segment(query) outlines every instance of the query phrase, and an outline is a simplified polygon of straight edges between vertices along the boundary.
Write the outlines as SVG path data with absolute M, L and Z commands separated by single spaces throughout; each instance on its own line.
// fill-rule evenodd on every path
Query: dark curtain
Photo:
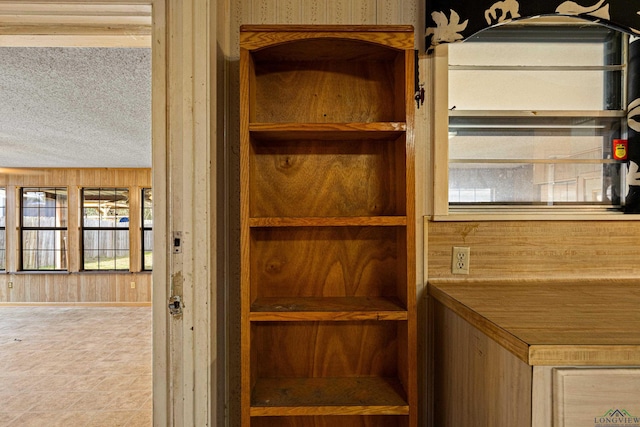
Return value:
M 587 20 L 598 22 L 625 32 L 640 34 L 640 1 L 634 0 L 528 0 L 524 1 L 512 0 L 495 1 L 491 0 L 427 0 L 427 27 L 426 31 L 427 45 L 432 47 L 440 43 L 452 42 L 462 40 L 486 28 L 513 20 L 544 15 L 553 15 L 574 16 Z
M 628 88 L 628 105 L 627 109 L 628 127 L 628 156 L 627 191 L 625 206 L 625 213 L 640 213 L 640 173 L 639 169 L 640 161 L 640 39 L 632 38 L 629 47 Z
M 640 37 L 640 0 L 634 0 L 509 0 L 427 0 L 426 17 L 426 45 L 429 50 L 441 43 L 449 43 L 463 40 L 484 29 L 515 20 L 545 15 L 555 15 L 570 16 L 595 22 Z M 640 213 L 640 40 L 636 41 L 632 36 L 629 51 L 628 84 L 628 158 L 627 191 L 624 212 L 629 213 Z

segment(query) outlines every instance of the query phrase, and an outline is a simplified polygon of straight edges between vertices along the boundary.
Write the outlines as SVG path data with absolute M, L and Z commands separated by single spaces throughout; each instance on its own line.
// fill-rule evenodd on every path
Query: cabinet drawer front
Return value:
M 640 427 L 640 368 L 554 368 L 553 379 L 554 396 L 553 401 L 554 427 L 612 427 L 622 425 Z

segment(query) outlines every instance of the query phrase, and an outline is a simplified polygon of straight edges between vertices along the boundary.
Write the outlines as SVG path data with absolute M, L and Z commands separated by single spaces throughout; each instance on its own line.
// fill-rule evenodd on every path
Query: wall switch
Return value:
M 13 283 L 14 282 L 10 281 L 8 283 L 8 288 L 13 288 Z
M 131 283 L 130 281 L 130 285 L 131 289 L 135 289 L 136 288 L 136 284 L 133 280 Z
M 452 274 L 469 274 L 470 248 L 468 247 L 453 247 L 452 254 L 452 265 L 451 270 Z

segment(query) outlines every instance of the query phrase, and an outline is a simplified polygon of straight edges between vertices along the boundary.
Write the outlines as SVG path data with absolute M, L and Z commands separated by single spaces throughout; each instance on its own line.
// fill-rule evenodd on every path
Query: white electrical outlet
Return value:
M 136 287 L 136 283 L 133 281 L 131 281 L 130 284 L 131 289 L 135 289 Z
M 470 247 L 453 247 L 452 254 L 452 265 L 451 270 L 452 274 L 469 274 L 470 251 Z
M 13 283 L 14 282 L 10 281 L 8 283 L 8 288 L 13 288 Z

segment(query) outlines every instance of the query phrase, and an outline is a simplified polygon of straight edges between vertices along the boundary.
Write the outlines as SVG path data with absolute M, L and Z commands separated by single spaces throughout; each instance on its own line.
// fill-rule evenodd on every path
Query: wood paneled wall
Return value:
M 0 276 L 0 303 L 86 303 L 109 304 L 114 303 L 125 304 L 146 305 L 151 303 L 151 273 L 85 273 L 31 274 L 27 273 L 7 274 Z M 131 288 L 133 282 L 136 288 Z M 12 288 L 7 284 L 12 283 Z
M 418 1 L 372 0 L 316 0 L 312 1 L 304 0 L 241 0 L 243 1 L 230 2 L 231 12 L 245 24 L 351 24 L 355 25 L 362 24 L 380 25 L 385 24 L 417 24 L 421 16 L 420 10 L 424 6 Z
M 427 232 L 426 244 L 428 271 L 428 278 L 453 278 L 461 280 L 479 278 L 489 278 L 513 280 L 523 279 L 608 278 L 637 278 L 640 274 L 640 222 L 632 220 L 572 221 L 498 221 L 476 222 L 427 222 L 425 228 Z M 470 275 L 451 275 L 452 246 L 470 246 Z
M 120 303 L 151 304 L 152 276 L 150 272 L 141 272 L 140 216 L 135 214 L 140 211 L 140 196 L 141 188 L 151 188 L 151 169 L 89 169 L 26 169 L 0 175 L 0 187 L 5 187 L 7 191 L 6 262 L 6 271 L 0 273 L 0 303 L 98 303 L 103 304 Z M 126 187 L 130 189 L 130 238 L 131 268 L 129 272 L 82 272 L 80 267 L 80 190 L 84 187 Z M 18 272 L 19 242 L 19 188 L 24 187 L 68 187 L 68 210 L 69 268 L 68 272 L 42 273 Z
M 70 188 L 74 186 L 78 187 L 87 186 L 128 186 L 151 187 L 151 169 L 147 168 L 81 168 L 69 169 L 65 168 L 23 169 L 16 168 L 7 173 L 0 173 L 0 186 L 7 186 L 30 187 L 45 186 L 66 186 Z

